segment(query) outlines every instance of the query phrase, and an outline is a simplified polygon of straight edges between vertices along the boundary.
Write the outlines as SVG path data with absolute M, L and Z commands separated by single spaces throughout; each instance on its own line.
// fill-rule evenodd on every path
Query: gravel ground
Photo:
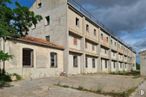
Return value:
M 109 97 L 111 96 L 106 96 L 89 92 L 76 90 L 75 89 L 59 87 L 54 84 L 68 85 L 74 87 L 81 87 L 86 88 L 92 90 L 100 90 L 106 92 L 119 92 L 124 91 L 130 88 L 132 88 L 138 85 L 143 79 L 141 78 L 134 78 L 131 76 L 126 76 L 108 75 L 103 75 L 97 74 L 99 75 L 79 75 L 67 77 L 53 77 L 41 79 L 27 80 L 16 82 L 11 83 L 12 86 L 10 87 L 6 87 L 2 89 L 0 89 L 0 97 Z M 136 95 L 135 97 L 137 97 Z M 144 97 L 146 97 L 145 95 Z
M 59 78 L 61 79 L 57 82 L 60 83 L 58 84 L 65 85 L 77 88 L 80 87 L 82 87 L 86 89 L 95 91 L 99 90 L 103 92 L 112 92 L 116 93 L 123 92 L 127 90 L 138 86 L 143 80 L 143 78 L 135 78 L 132 76 L 127 76 L 113 75 L 109 75 L 101 74 L 103 75 L 99 74 L 101 75 L 88 75 L 82 76 L 82 75 L 67 77 L 69 78 Z
M 146 97 L 146 81 L 143 82 L 138 88 L 130 97 Z M 142 92 L 144 92 L 142 93 Z M 141 94 L 142 93 L 142 94 Z M 143 93 L 144 93 L 144 94 Z

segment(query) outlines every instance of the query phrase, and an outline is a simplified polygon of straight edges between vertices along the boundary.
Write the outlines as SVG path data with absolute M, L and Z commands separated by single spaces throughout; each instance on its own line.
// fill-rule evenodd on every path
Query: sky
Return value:
M 124 41 L 130 45 L 138 52 L 142 49 L 146 48 L 146 0 L 74 0 L 80 3 L 80 5 L 88 11 L 101 22 L 109 29 L 110 29 L 113 34 L 120 38 Z M 17 1 L 21 4 L 25 6 L 30 7 L 33 3 L 36 0 L 14 0 L 12 1 Z M 139 64 L 139 58 L 138 53 L 137 55 L 137 61 Z M 15 6 L 10 6 L 13 7 Z

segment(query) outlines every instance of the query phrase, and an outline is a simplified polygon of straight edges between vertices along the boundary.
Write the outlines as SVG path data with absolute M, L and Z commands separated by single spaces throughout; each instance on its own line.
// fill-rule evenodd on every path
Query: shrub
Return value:
M 15 76 L 17 81 L 22 79 L 23 78 L 19 75 L 15 73 L 10 76 Z

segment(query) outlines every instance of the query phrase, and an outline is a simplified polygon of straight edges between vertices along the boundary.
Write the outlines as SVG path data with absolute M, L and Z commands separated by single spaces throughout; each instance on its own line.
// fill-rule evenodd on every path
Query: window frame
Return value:
M 50 52 L 50 68 L 57 68 L 58 67 L 58 56 L 56 52 Z M 53 64 L 52 61 L 54 61 Z M 52 57 L 53 54 L 53 57 Z M 52 59 L 53 58 L 53 59 Z
M 50 16 L 46 16 L 45 19 L 47 23 L 46 26 L 49 25 L 50 25 Z
M 78 39 L 74 37 L 73 38 L 73 43 L 76 47 L 78 44 Z
M 89 26 L 90 25 L 86 24 L 86 32 L 89 32 Z
M 98 30 L 94 29 L 94 35 L 97 36 L 97 31 Z
M 80 19 L 76 17 L 75 22 L 76 26 L 79 27 L 80 27 Z
M 73 55 L 73 66 L 74 68 L 78 68 L 78 56 L 77 55 Z
M 92 58 L 92 68 L 96 68 L 96 59 L 94 58 Z
M 25 68 L 33 68 L 34 66 L 34 50 L 30 48 L 23 48 L 22 51 L 22 66 Z M 27 62 L 24 62 L 29 60 L 27 59 L 23 59 L 26 58 L 25 53 L 24 55 L 25 51 L 28 51 L 26 52 L 30 54 L 28 54 L 30 59 L 29 58 L 30 64 L 24 64 Z M 27 58 L 28 58 L 28 57 L 27 56 Z
M 88 57 L 86 55 L 86 62 L 85 67 L 88 68 Z

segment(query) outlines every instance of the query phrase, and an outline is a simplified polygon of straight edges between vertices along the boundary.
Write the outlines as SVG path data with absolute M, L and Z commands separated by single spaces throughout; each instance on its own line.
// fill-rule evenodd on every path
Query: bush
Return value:
M 0 81 L 11 82 L 12 80 L 11 79 L 11 75 L 9 74 L 4 74 L 0 75 Z
M 17 81 L 22 79 L 23 78 L 19 75 L 15 73 L 10 76 L 15 76 Z

